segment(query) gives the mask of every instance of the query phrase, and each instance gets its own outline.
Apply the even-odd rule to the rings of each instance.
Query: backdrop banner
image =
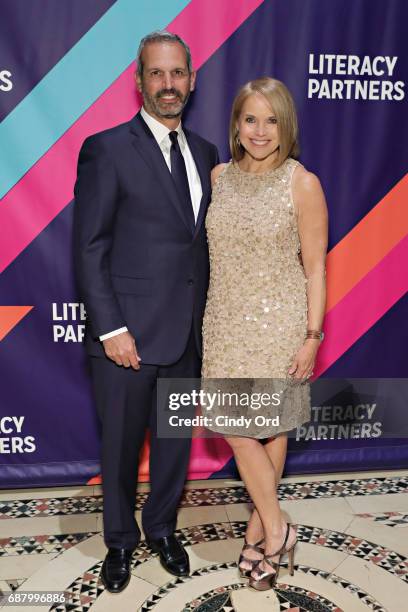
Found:
[[[300,161],[320,178],[328,203],[330,219],[329,251],[327,261],[328,298],[324,327],[325,335],[316,365],[311,422],[291,433],[286,474],[408,467],[407,429],[408,347],[408,180],[406,175],[408,130],[406,118],[408,61],[407,44],[408,3],[404,0],[360,0],[356,2],[313,0],[73,0],[1,1],[0,13],[0,488],[99,482],[99,426],[91,393],[88,366],[82,343],[86,313],[75,288],[71,244],[74,182],[79,149],[86,136],[130,119],[141,106],[133,82],[134,59],[140,38],[150,31],[165,28],[182,36],[190,46],[198,78],[184,118],[185,125],[217,145],[223,161],[229,161],[228,126],[232,101],[240,85],[266,74],[284,81],[294,96],[299,116],[301,152]],[[229,445],[221,438],[196,437],[193,446],[188,478],[224,477],[237,474]],[[140,480],[148,480],[148,437],[140,462]]]

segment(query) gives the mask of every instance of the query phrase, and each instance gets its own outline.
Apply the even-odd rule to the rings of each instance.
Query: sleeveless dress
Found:
[[[209,392],[233,390],[252,393],[279,392],[280,405],[257,407],[257,414],[275,418],[274,424],[265,424],[261,418],[249,425],[214,424],[216,415],[238,416],[256,413],[242,402],[203,411],[213,422],[209,429],[225,434],[264,438],[288,431],[310,420],[310,384],[303,380],[294,379],[287,374],[294,356],[303,343],[307,327],[307,308],[306,279],[301,261],[296,216],[291,193],[292,175],[299,162],[289,157],[280,167],[258,174],[245,172],[230,160],[215,182],[206,220],[210,260],[210,281],[203,324],[202,390]]]

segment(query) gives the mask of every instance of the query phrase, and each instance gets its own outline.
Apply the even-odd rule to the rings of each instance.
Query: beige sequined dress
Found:
[[[203,390],[232,390],[226,379],[234,379],[235,388],[242,391],[280,393],[279,406],[263,407],[255,412],[237,402],[235,406],[215,408],[205,414],[212,417],[213,424],[209,429],[227,434],[264,438],[292,429],[310,420],[310,387],[306,381],[295,381],[287,375],[293,357],[303,343],[307,326],[306,280],[300,257],[300,244],[294,207],[291,192],[291,179],[298,162],[289,157],[279,168],[259,174],[243,172],[232,160],[224,169],[216,181],[206,220],[210,259],[210,282],[203,325]],[[250,413],[275,418],[274,424],[265,424],[262,419],[245,426],[215,423],[215,415],[237,416]],[[204,379],[224,379],[217,383]]]

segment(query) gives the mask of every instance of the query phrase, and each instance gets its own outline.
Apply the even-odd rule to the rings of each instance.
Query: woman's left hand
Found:
[[[288,372],[288,374],[294,378],[299,379],[309,378],[313,373],[313,369],[315,362],[317,352],[320,345],[320,340],[312,339],[307,339],[298,351],[293,359],[291,366]]]

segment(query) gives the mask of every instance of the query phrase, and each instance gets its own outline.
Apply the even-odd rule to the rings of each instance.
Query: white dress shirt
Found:
[[[197,168],[190,150],[180,122],[178,126],[173,131],[178,131],[178,140],[181,152],[185,162],[195,221],[197,221],[202,195],[202,187]],[[169,136],[171,130],[152,116],[142,107],[140,112],[142,117],[148,126],[161,150],[170,172],[171,172],[171,165],[170,154],[171,142]],[[100,336],[99,339],[102,341],[126,331],[128,331],[127,327],[122,327]]]

